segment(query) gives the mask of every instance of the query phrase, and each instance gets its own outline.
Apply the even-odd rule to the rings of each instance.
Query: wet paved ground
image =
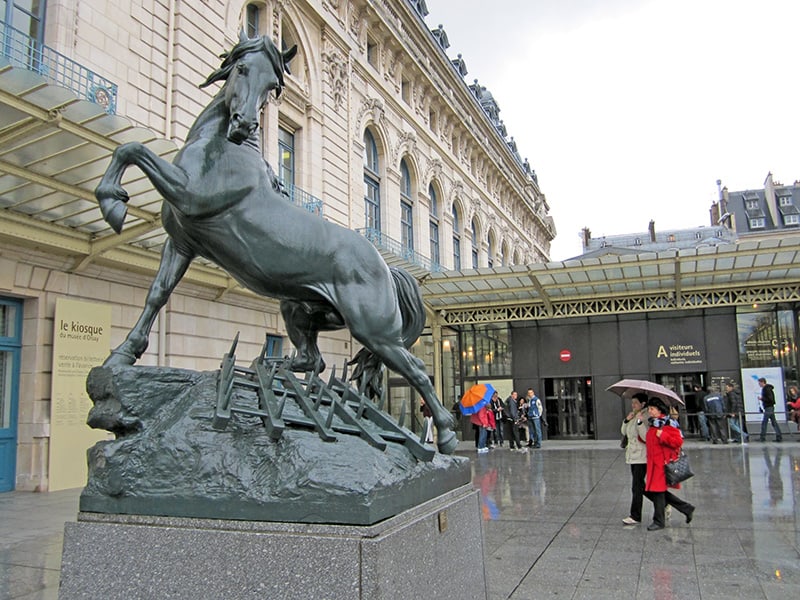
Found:
[[[620,520],[627,515],[630,499],[630,472],[615,442],[546,442],[542,450],[519,453],[500,448],[478,457],[468,444],[461,444],[459,453],[473,458],[474,485],[481,490],[485,531],[486,563],[491,599],[535,600],[544,599],[598,600],[624,598],[666,600],[797,599],[800,595],[800,445],[795,439],[781,443],[715,446],[693,441],[686,444],[696,476],[678,494],[698,507],[691,526],[676,512],[664,531],[645,531],[653,507],[645,499],[644,524],[625,528]],[[16,492],[0,494],[0,599],[56,599],[64,522],[76,518],[79,490],[41,494]]]

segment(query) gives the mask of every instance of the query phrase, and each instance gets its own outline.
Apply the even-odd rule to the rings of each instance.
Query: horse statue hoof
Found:
[[[127,205],[121,200],[112,197],[99,200],[100,209],[105,221],[106,221],[118,235],[121,232],[127,211]]]
[[[438,450],[440,453],[449,455],[454,453],[458,443],[458,440],[454,431],[448,429],[439,432],[438,443]]]

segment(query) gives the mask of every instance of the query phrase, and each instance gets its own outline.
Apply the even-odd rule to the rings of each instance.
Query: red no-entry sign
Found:
[[[570,350],[565,349],[560,351],[560,355],[559,356],[561,361],[563,362],[567,362],[571,360],[572,355]]]

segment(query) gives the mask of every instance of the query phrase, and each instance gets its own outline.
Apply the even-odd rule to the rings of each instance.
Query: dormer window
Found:
[[[745,208],[748,210],[757,210],[759,207],[759,203],[758,199],[748,199],[745,203]]]
[[[750,229],[761,229],[765,228],[765,218],[760,217],[758,218],[751,218],[749,221]]]
[[[792,197],[790,196],[780,196],[779,199],[779,206],[784,207],[792,206]]]

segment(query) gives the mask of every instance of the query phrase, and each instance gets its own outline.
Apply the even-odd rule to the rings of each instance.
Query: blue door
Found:
[[[22,306],[21,302],[9,299],[0,298],[0,492],[12,491],[15,486],[17,443],[17,416],[21,347]]]

